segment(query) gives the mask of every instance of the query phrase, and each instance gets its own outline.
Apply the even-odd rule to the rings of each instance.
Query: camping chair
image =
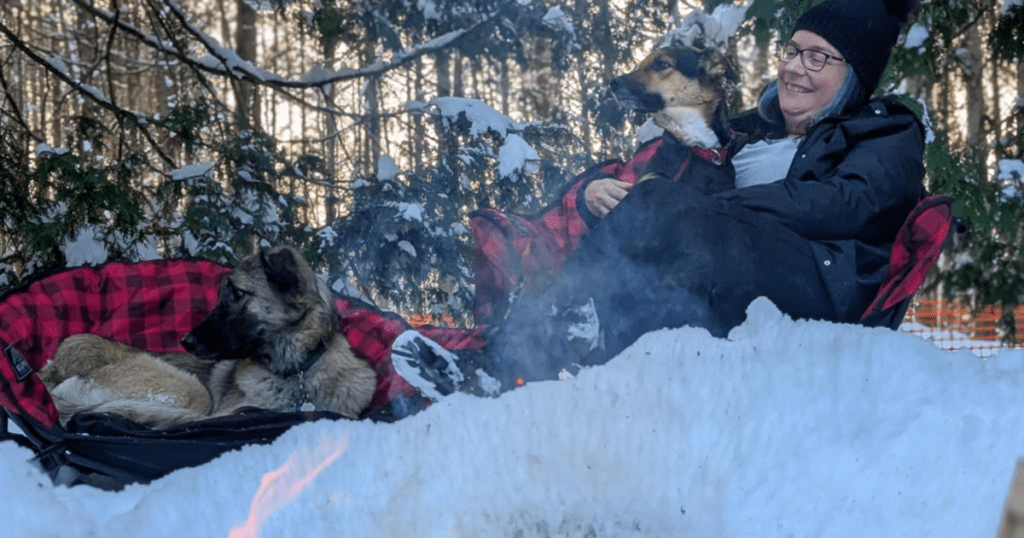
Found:
[[[924,283],[925,278],[937,261],[945,244],[953,221],[952,210],[953,198],[937,195],[931,195],[919,201],[901,227],[894,242],[887,274],[875,298],[861,318],[861,323],[868,326],[886,326],[894,330],[898,329],[906,313],[914,295]]]
[[[176,469],[202,464],[229,450],[250,444],[270,443],[290,427],[308,421],[324,419],[344,420],[338,415],[325,412],[276,413],[261,411],[204,420],[164,430],[151,430],[110,414],[81,414],[71,418],[66,427],[59,424],[52,400],[36,373],[51,359],[62,339],[74,334],[91,333],[156,353],[182,351],[179,340],[214,308],[221,278],[232,268],[204,260],[162,260],[136,263],[113,262],[97,268],[75,268],[52,274],[0,296],[0,441],[11,439],[36,452],[35,460],[59,484],[85,483],[111,489],[135,482],[148,482]],[[425,400],[392,369],[389,356],[392,341],[411,326],[398,315],[385,313],[357,299],[336,296],[342,331],[357,354],[367,359],[377,372],[378,384],[365,418],[377,421],[393,421],[425,407]],[[479,347],[483,344],[482,331],[423,327],[424,334],[452,349]],[[15,435],[7,428],[12,421],[22,433]]]

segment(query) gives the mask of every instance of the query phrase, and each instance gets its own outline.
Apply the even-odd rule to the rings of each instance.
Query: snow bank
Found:
[[[650,333],[607,365],[582,372],[576,379],[533,384],[492,400],[455,395],[415,416],[391,425],[362,422],[320,422],[293,428],[272,445],[245,448],[198,468],[181,470],[153,483],[114,493],[84,487],[56,488],[27,462],[30,453],[10,443],[0,443],[0,492],[9,536],[227,536],[232,529],[257,531],[249,512],[263,477],[290,461],[315,472],[306,480],[289,480],[296,470],[278,475],[258,503],[284,506],[267,517],[262,536],[433,537],[555,536],[646,537],[935,537],[994,536],[1016,459],[1024,454],[1024,352],[1011,352],[983,361],[968,352],[948,353],[913,335],[886,330],[789,320],[764,299],[752,304],[749,321],[721,340],[701,330],[687,328]],[[305,486],[290,499],[289,481]]]

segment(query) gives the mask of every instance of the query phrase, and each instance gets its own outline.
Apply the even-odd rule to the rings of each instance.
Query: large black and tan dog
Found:
[[[653,122],[673,135],[673,143],[660,151],[658,157],[672,159],[665,153],[674,152],[681,159],[688,148],[719,149],[728,146],[732,140],[729,125],[729,99],[738,82],[738,76],[727,56],[713,47],[700,49],[681,44],[675,44],[656,49],[643,60],[635,70],[612,80],[611,89],[617,100],[622,104],[643,113],[651,113]],[[707,194],[733,188],[735,173],[731,166],[714,166],[688,171],[680,180]],[[641,181],[651,178],[649,174],[640,178]],[[715,165],[726,164],[719,161]],[[654,167],[667,167],[663,164]]]
[[[274,247],[242,260],[222,281],[215,309],[183,339],[182,344],[190,353],[153,354],[90,334],[76,335],[65,340],[40,375],[55,402],[62,424],[79,412],[111,412],[151,427],[163,428],[208,417],[228,415],[248,407],[291,412],[306,406],[356,419],[369,404],[376,385],[376,375],[368,362],[354,355],[344,337],[338,331],[338,316],[331,293],[298,253],[290,247]]]
[[[612,92],[621,103],[640,112],[653,113],[654,122],[675,136],[685,145],[707,148],[718,148],[727,144],[730,139],[728,121],[728,100],[738,81],[737,73],[726,56],[714,48],[698,49],[679,44],[659,48],[647,56],[634,71],[615,78],[611,83]]]

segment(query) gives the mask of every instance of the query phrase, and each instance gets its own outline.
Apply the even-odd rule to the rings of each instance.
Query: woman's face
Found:
[[[821,71],[811,71],[805,68],[799,56],[787,62],[779,62],[778,78],[779,102],[790,135],[804,135],[814,115],[832,101],[842,87],[847,73],[847,63],[830,58]],[[822,37],[810,31],[797,30],[790,41],[799,50],[817,50],[836,57],[842,58],[838,51]]]

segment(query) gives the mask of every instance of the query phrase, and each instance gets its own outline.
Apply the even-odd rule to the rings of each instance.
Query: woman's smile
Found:
[[[802,57],[798,56],[788,61],[781,62],[778,69],[779,93],[779,104],[785,118],[788,132],[792,135],[804,135],[814,116],[826,106],[837,95],[845,80],[847,69],[845,64],[829,61],[818,71],[808,70],[804,65]],[[818,51],[838,57],[838,51],[819,35],[803,30],[794,33],[791,42],[796,48],[805,51]]]

